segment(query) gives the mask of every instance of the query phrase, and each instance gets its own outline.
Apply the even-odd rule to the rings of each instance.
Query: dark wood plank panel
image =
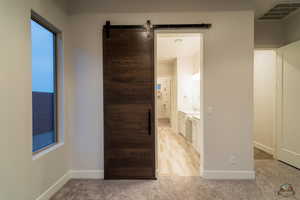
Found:
[[[110,80],[116,80],[121,82],[134,81],[143,82],[152,81],[151,70],[151,65],[148,64],[151,60],[149,55],[145,56],[115,56],[111,55],[107,57],[109,58],[109,60],[107,64],[111,66],[110,67],[106,72],[110,75]]]
[[[104,169],[105,179],[155,179],[155,150],[154,119],[154,48],[153,31],[149,38],[143,29],[124,29],[120,30],[114,29],[110,31],[110,37],[106,38],[104,32],[103,37],[103,49],[104,105]],[[151,111],[151,116],[148,115]]]
[[[153,168],[149,167],[150,168],[141,168],[139,167],[135,168],[129,167],[131,168],[125,168],[125,167],[121,169],[117,168],[109,168],[108,170],[108,174],[112,174],[110,175],[114,177],[112,178],[106,178],[109,179],[153,179]]]
[[[104,90],[105,94],[106,95],[105,100],[111,104],[123,104],[121,103],[129,104],[133,103],[138,104],[147,104],[152,97],[151,91],[153,87],[153,83],[149,82],[142,83],[138,82],[134,83],[125,83],[113,81],[105,81],[104,84],[111,89],[108,90]]]

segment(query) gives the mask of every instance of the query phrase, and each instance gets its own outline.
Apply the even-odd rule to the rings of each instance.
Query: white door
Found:
[[[278,60],[279,68],[281,71],[282,76],[278,78],[282,79],[281,80],[279,85],[281,90],[280,94],[279,102],[281,106],[280,117],[281,127],[278,136],[278,142],[277,140],[278,147],[277,151],[278,159],[289,164],[298,168],[300,168],[300,42],[297,42],[282,48],[278,52],[279,58]]]

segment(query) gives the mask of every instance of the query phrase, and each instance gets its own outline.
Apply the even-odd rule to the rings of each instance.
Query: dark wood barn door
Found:
[[[123,28],[110,28],[108,35],[105,28],[103,34],[103,64],[104,92],[104,173],[105,179],[155,179],[155,150],[154,119],[154,44],[153,30],[149,36],[143,28]]]

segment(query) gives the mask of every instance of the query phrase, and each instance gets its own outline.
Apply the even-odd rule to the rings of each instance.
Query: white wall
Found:
[[[158,62],[157,73],[157,81],[156,79],[157,84],[161,84],[160,97],[159,99],[157,96],[157,108],[156,110],[158,119],[159,118],[171,118],[171,95],[174,91],[171,91],[171,84],[174,78],[172,75],[173,75],[173,62],[171,59],[170,61],[166,61],[162,62],[163,61]],[[158,90],[155,91],[158,92]]]
[[[188,57],[180,57],[180,55],[177,59],[177,94],[178,110],[184,112],[191,112],[192,110],[193,104],[193,94],[192,89],[194,82],[192,78],[193,73],[194,69],[194,61],[192,56]],[[200,44],[199,42],[199,46],[200,48]]]
[[[253,61],[254,33],[254,15],[252,11],[239,11],[235,12],[204,12],[164,13],[125,13],[115,14],[111,13],[99,14],[79,14],[71,16],[71,23],[73,39],[73,48],[75,79],[75,113],[76,119],[73,126],[72,168],[80,170],[103,170],[103,108],[102,45],[102,26],[108,19],[114,24],[144,24],[148,18],[155,24],[172,23],[198,23],[205,22],[212,23],[213,27],[205,33],[204,80],[204,105],[205,109],[204,144],[203,165],[206,177],[219,176],[232,177],[232,170],[241,170],[242,172],[239,176],[248,177],[252,175],[253,165],[252,133],[253,129]],[[237,160],[233,166],[229,161],[233,154]],[[207,107],[212,107],[210,115],[208,118]]]
[[[255,48],[277,48],[281,47],[284,43],[284,35],[283,22],[281,21],[276,21],[272,20],[268,21],[258,21],[258,18],[262,16],[269,10],[275,6],[279,1],[280,0],[254,0],[255,16],[256,19],[255,24]]]
[[[157,117],[158,119],[162,118],[166,119],[171,119],[171,95],[173,91],[171,91],[171,86],[173,78],[174,77],[168,76],[170,77],[163,77],[165,78],[157,77],[156,82],[156,83],[160,85],[160,90],[156,89],[156,104],[157,110],[156,108]]]
[[[281,47],[284,43],[285,39],[283,22],[281,21],[255,21],[255,48],[277,48]]]
[[[177,59],[175,59],[172,64],[172,74],[171,91],[171,127],[174,132],[178,132],[178,111],[177,94],[177,86],[178,82],[177,69]]]
[[[275,21],[255,21],[255,48],[279,48],[283,46],[291,43],[300,40],[300,11],[296,11],[296,13],[294,13],[289,16],[283,20]]]
[[[173,61],[169,61],[171,62],[159,62],[157,70],[157,74],[158,78],[163,77],[171,77],[173,73]]]
[[[256,50],[254,56],[254,142],[255,146],[269,153],[273,154],[274,150],[274,136],[275,114],[275,100],[276,94],[275,90],[276,86],[276,50]]]
[[[285,45],[295,42],[299,40],[300,40],[300,11],[296,11],[298,12],[294,14],[287,18],[284,22],[284,27],[285,41]]]
[[[69,59],[68,52],[67,22],[65,13],[54,1],[46,0],[29,0],[25,1],[13,0],[2,0],[0,3],[0,24],[1,28],[0,32],[1,44],[0,53],[1,57],[0,62],[0,78],[1,82],[0,87],[1,101],[0,108],[1,112],[0,117],[0,125],[1,129],[0,140],[0,200],[33,200],[43,193],[69,170],[69,141],[68,137],[69,113],[70,107],[72,103],[69,98],[71,82],[69,75],[71,73],[68,62]],[[30,17],[32,8],[37,12],[63,31],[64,51],[65,55],[63,79],[64,77],[64,87],[59,91],[64,94],[65,102],[61,109],[65,115],[60,119],[64,122],[64,127],[59,128],[64,131],[65,137],[65,144],[53,151],[35,160],[32,159],[32,102],[31,79],[31,51],[30,28]]]
[[[199,55],[203,53],[202,45],[202,41],[201,44],[201,45],[198,52],[193,56],[193,62],[194,66],[193,73],[194,76],[199,73],[199,79],[196,79],[192,77],[193,81],[194,88],[193,86],[192,90],[193,94],[192,100],[192,104],[193,110],[199,111],[200,113],[200,105],[201,97],[200,99],[201,94],[200,87],[201,82],[200,80],[201,74],[200,76],[200,71],[202,60],[202,58],[200,58],[204,55]],[[202,38],[200,39],[202,40]]]

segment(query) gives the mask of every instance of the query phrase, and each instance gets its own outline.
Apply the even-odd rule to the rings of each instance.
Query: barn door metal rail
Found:
[[[150,20],[146,20],[148,21],[143,25],[111,25],[110,21],[106,21],[106,23],[103,27],[104,32],[105,30],[106,36],[108,39],[110,36],[110,30],[113,29],[144,29],[147,31],[158,29],[187,29],[191,28],[196,29],[207,29],[211,28],[212,24],[203,23],[199,24],[155,24],[152,25]]]

